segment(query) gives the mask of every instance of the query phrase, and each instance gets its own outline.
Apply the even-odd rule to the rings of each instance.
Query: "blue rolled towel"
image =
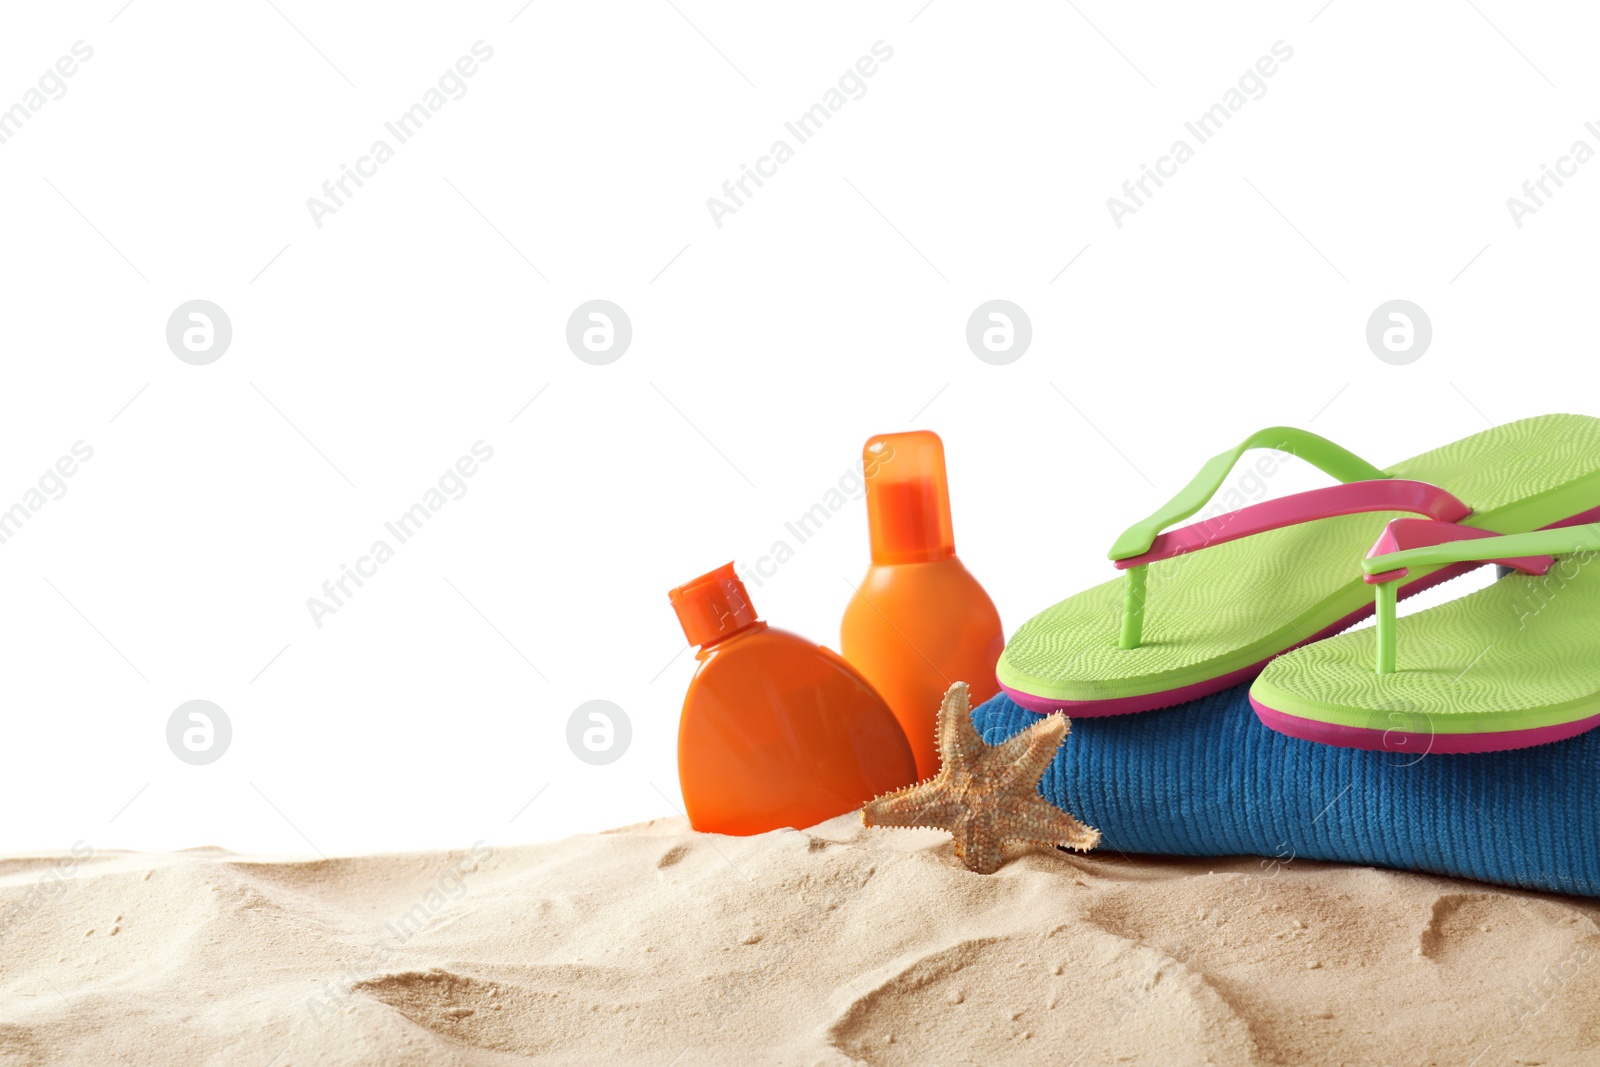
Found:
[[[1070,735],[1040,783],[1041,794],[1103,833],[1102,847],[1131,852],[1196,856],[1257,854],[1286,862],[1294,858],[1339,861],[1459,876],[1517,887],[1600,897],[1600,729],[1555,743],[1513,751],[1468,755],[1419,755],[1338,748],[1288,737],[1261,725],[1247,699],[1248,686],[1242,686],[1157,712],[1073,719]],[[1002,694],[973,710],[974,725],[994,745],[1039,719]]]

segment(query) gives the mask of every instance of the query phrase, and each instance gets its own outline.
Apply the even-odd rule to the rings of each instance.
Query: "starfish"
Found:
[[[940,768],[935,777],[874,799],[862,807],[863,822],[866,826],[939,828],[952,832],[956,854],[972,872],[991,875],[1003,864],[1003,841],[1021,841],[1050,847],[1062,845],[1085,852],[1097,846],[1101,834],[1045,800],[1038,792],[1038,783],[1067,736],[1071,724],[1063,714],[1051,714],[996,747],[986,743],[972,725],[968,684],[958,681],[949,687],[942,701],[938,723]]]

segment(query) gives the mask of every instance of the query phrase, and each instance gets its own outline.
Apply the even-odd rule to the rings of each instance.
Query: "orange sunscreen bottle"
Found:
[[[759,620],[731,563],[669,592],[670,599],[699,663],[683,705],[678,744],[680,785],[690,823],[698,831],[737,835],[755,834],[783,827],[804,828],[851,810],[878,795],[912,783],[917,777],[915,761],[897,720],[878,693],[839,654]]]
[[[955,555],[949,496],[942,441],[930,431],[875,436],[866,443],[863,454],[872,564],[846,609],[841,626],[841,652],[887,700],[911,744],[920,778],[934,775],[938,768],[936,721],[942,696],[953,681],[967,681],[974,705],[999,693],[994,671],[1004,643],[1000,618],[988,595]]]

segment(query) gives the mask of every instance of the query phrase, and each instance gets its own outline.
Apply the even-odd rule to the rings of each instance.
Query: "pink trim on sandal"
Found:
[[[1419,757],[1431,754],[1473,754],[1524,748],[1564,740],[1600,726],[1600,714],[1575,721],[1537,728],[1479,733],[1422,733],[1392,729],[1382,730],[1333,724],[1288,714],[1266,706],[1250,695],[1250,702],[1262,723],[1277,732],[1302,740],[1338,747],[1412,754]]]
[[[1494,538],[1502,535],[1494,531],[1445,522],[1422,519],[1396,519],[1390,521],[1366,558],[1371,558],[1413,548],[1438,545],[1450,542]],[[1523,573],[1534,575],[1545,575],[1555,561],[1551,555],[1491,559],[1486,561],[1513,568]],[[1364,581],[1371,586],[1404,578],[1409,571],[1405,568],[1364,576]]]
[[[1158,535],[1146,553],[1113,561],[1118,570],[1140,566],[1273,530],[1337,516],[1374,512],[1395,511],[1421,515],[1443,522],[1458,522],[1472,513],[1470,508],[1445,490],[1428,483],[1403,479],[1353,482],[1294,494],[1280,499],[1263,502]]]

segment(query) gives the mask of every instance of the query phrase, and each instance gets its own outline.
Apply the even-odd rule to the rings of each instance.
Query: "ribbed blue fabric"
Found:
[[[1186,855],[1255,855],[1340,861],[1460,876],[1511,886],[1600,897],[1600,729],[1557,743],[1500,753],[1426,756],[1335,748],[1282,735],[1259,723],[1243,686],[1168,709],[1127,715],[1073,719],[1069,738],[1040,783],[1043,796],[1103,832],[1103,846],[1127,852]],[[997,743],[1039,719],[1001,694],[973,711],[974,724],[988,742]]]

